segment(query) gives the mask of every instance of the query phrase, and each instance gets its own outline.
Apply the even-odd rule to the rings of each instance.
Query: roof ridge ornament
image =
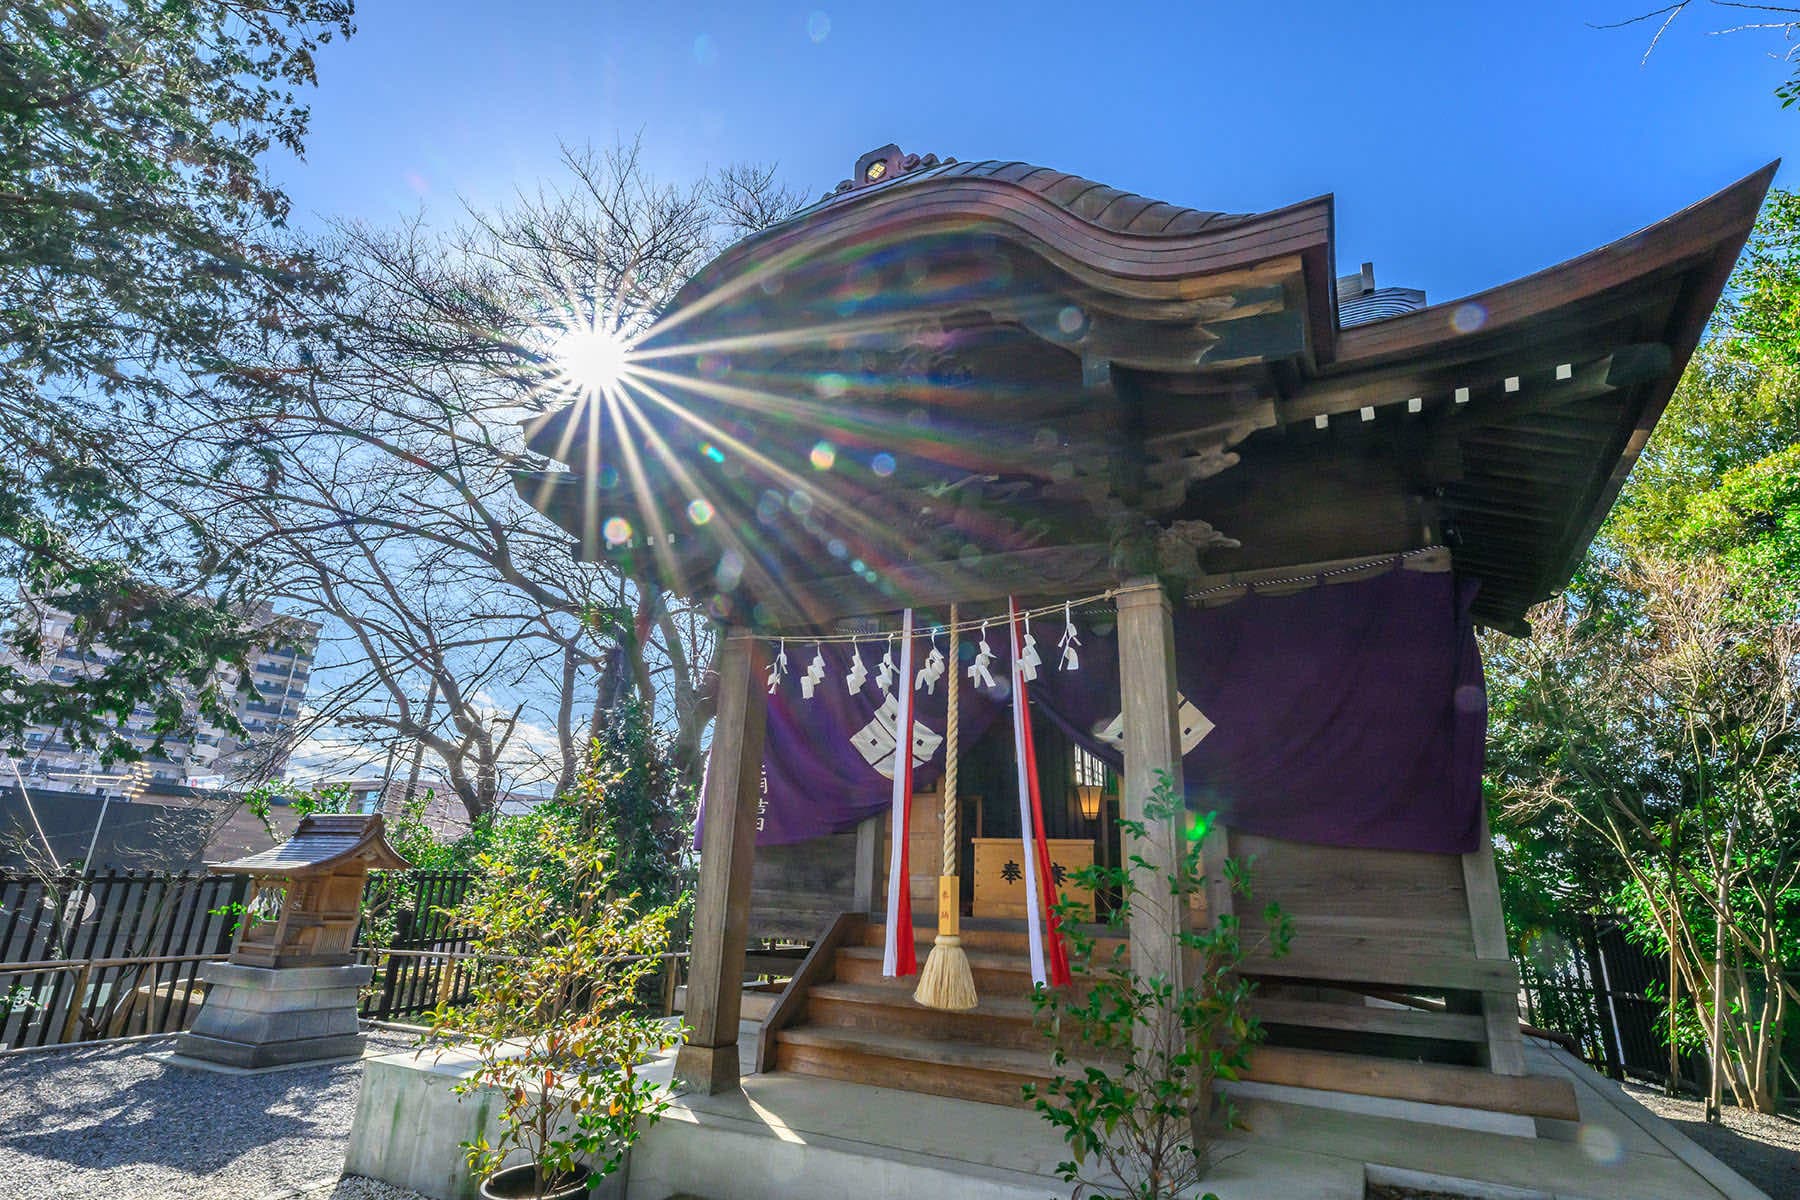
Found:
[[[913,171],[953,164],[958,160],[951,158],[941,159],[934,154],[921,155],[903,153],[897,144],[890,143],[864,154],[857,160],[853,177],[842,181],[833,189],[832,195],[885,183]]]

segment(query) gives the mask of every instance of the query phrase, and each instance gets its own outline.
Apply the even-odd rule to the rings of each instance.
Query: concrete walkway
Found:
[[[1070,1190],[1054,1173],[1066,1147],[1035,1112],[787,1074],[746,1076],[742,1092],[719,1096],[680,1096],[631,1153],[628,1179],[608,1181],[629,1200],[664,1200],[678,1194],[717,1200],[789,1200],[849,1196],[865,1200],[916,1200],[921,1196],[991,1200],[1045,1200]],[[1622,1089],[1553,1047],[1528,1042],[1528,1067],[1533,1073],[1565,1075],[1576,1087],[1582,1121],[1537,1136],[1419,1121],[1349,1099],[1360,1111],[1318,1107],[1260,1093],[1238,1099],[1248,1128],[1222,1140],[1207,1187],[1226,1200],[1362,1200],[1370,1180],[1501,1200],[1767,1200],[1760,1192],[1628,1096]],[[371,1062],[347,1168],[453,1200],[450,1147],[474,1130],[459,1127],[479,1118],[480,1103],[459,1104],[443,1093],[461,1071],[455,1051],[431,1061],[400,1054]],[[754,1061],[755,1025],[744,1026],[744,1061]],[[673,1056],[652,1063],[647,1074],[666,1079]],[[1456,1111],[1432,1115],[1456,1122]]]
[[[1054,1171],[1066,1150],[1054,1132],[1032,1112],[796,1076],[746,1077],[742,1095],[683,1098],[633,1152],[629,1200],[662,1200],[675,1193],[744,1200],[840,1195],[911,1200],[921,1195],[1040,1199],[1068,1191]],[[1529,1138],[1259,1098],[1240,1102],[1249,1128],[1225,1140],[1207,1186],[1225,1200],[1361,1200],[1370,1179],[1421,1187],[1442,1186],[1495,1197],[1598,1200],[1762,1200],[1762,1194],[1605,1079],[1553,1047],[1531,1044],[1527,1061],[1532,1073],[1564,1074],[1577,1086],[1582,1122],[1554,1137]]]

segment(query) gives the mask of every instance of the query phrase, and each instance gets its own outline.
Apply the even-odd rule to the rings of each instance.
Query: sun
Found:
[[[602,325],[571,330],[557,337],[551,348],[551,354],[560,373],[570,386],[586,393],[605,393],[615,389],[625,374],[629,357],[629,343],[618,332]]]

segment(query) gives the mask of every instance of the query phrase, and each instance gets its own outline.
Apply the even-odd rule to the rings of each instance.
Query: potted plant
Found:
[[[679,1040],[680,1027],[641,1010],[641,984],[661,966],[674,905],[639,912],[636,894],[621,891],[604,852],[604,793],[612,781],[589,769],[573,794],[543,805],[478,865],[485,878],[457,912],[472,936],[477,975],[467,1003],[433,1013],[431,1036],[459,1037],[476,1053],[477,1067],[456,1088],[462,1096],[487,1091],[498,1097],[497,1134],[463,1143],[470,1167],[482,1179],[481,1194],[494,1200],[551,1200],[586,1195],[594,1182],[618,1169],[641,1127],[658,1119],[667,1096],[639,1070],[643,1061]]]

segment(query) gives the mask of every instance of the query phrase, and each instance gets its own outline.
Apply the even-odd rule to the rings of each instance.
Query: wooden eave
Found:
[[[1026,188],[999,179],[950,177],[873,193],[854,202],[827,206],[735,244],[695,276],[676,296],[670,311],[704,312],[765,279],[847,247],[866,246],[888,232],[902,230],[907,240],[998,238],[1024,247],[1079,283],[1100,292],[1150,301],[1183,301],[1216,293],[1214,277],[1292,255],[1306,263],[1309,299],[1317,297],[1311,320],[1322,342],[1335,323],[1335,293],[1332,284],[1333,197],[1327,195],[1191,233],[1168,235],[1120,232],[1089,222]],[[694,335],[678,327],[672,336],[683,341]]]
[[[1778,164],[1771,164],[1681,212],[1587,254],[1476,295],[1339,331],[1335,361],[1320,368],[1278,405],[1282,423],[1300,427],[1327,419],[1333,436],[1353,439],[1374,433],[1360,415],[1373,408],[1376,422],[1416,448],[1449,441],[1458,464],[1452,473],[1421,482],[1439,491],[1433,502],[1462,571],[1484,582],[1476,614],[1504,628],[1519,628],[1525,609],[1566,586],[1675,389],[1753,224]]]

